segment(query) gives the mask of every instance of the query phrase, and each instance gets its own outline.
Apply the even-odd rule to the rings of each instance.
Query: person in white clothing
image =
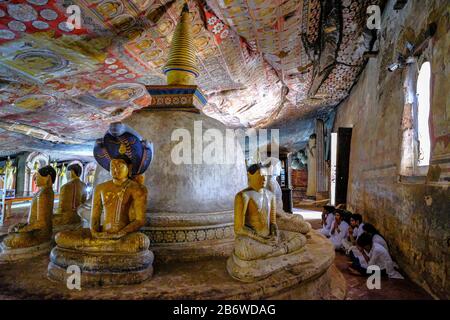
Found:
[[[387,243],[380,233],[375,227],[375,226],[369,223],[367,223],[363,225],[362,230],[372,236],[372,242],[377,243],[381,245],[388,251],[389,251],[389,248]]]
[[[334,246],[336,250],[338,250],[342,249],[342,245],[343,241],[347,235],[349,226],[348,223],[343,220],[343,210],[337,209],[336,208],[335,215],[335,219],[333,223],[332,224],[330,232],[330,239]]]
[[[322,228],[318,231],[322,234],[327,237],[330,237],[330,233],[332,224],[335,219],[335,208],[336,207],[327,205],[323,207],[322,216]]]
[[[359,236],[364,232],[363,228],[364,224],[362,222],[362,217],[361,215],[356,213],[357,214],[352,214],[350,218],[350,227],[348,230],[348,234],[347,238],[343,240],[343,247],[345,250],[347,254],[348,254],[351,249],[356,245],[356,241]]]
[[[349,271],[353,273],[357,273],[365,275],[371,275],[367,273],[367,268],[370,266],[376,266],[380,269],[382,274],[386,275],[390,278],[403,279],[403,277],[395,268],[394,263],[388,251],[381,245],[377,243],[372,241],[372,237],[368,233],[364,233],[358,238],[357,243],[357,247],[366,261],[368,267],[364,267],[358,264],[356,259],[349,269]]]

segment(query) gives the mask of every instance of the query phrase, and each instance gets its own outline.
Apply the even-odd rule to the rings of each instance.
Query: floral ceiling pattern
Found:
[[[173,32],[184,1],[180,0],[20,0],[0,0],[0,150],[21,150],[47,144],[87,145],[103,134],[110,122],[120,120],[128,116],[135,110],[148,106],[151,99],[144,86],[166,83],[161,70],[166,61]],[[209,100],[202,112],[232,127],[263,127],[289,119],[304,117],[337,105],[348,93],[365,64],[365,53],[373,49],[374,33],[366,29],[367,7],[383,1],[341,0],[190,0],[189,4],[200,73],[197,83]],[[80,8],[81,22],[79,26],[67,19],[74,13],[66,9],[74,4]]]

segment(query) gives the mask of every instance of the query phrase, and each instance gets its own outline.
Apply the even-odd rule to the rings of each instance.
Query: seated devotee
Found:
[[[362,221],[362,217],[361,215],[356,213],[357,214],[352,214],[350,218],[350,226],[348,230],[348,234],[347,238],[343,240],[343,248],[348,252],[352,247],[356,245],[356,241],[359,236],[364,232],[363,227],[364,225]]]
[[[8,234],[4,239],[0,245],[0,261],[7,261],[25,259],[46,252],[50,251],[50,244],[52,233],[52,218],[53,212],[54,194],[52,186],[56,178],[56,172],[50,165],[39,169],[35,177],[35,182],[39,190],[33,197],[28,217],[28,223],[20,223],[11,227]]]
[[[336,250],[341,250],[343,247],[343,241],[347,235],[348,233],[349,224],[348,223],[344,221],[345,212],[341,209],[336,209],[335,212],[335,219],[332,224],[330,231],[330,239],[334,246]]]
[[[149,166],[152,156],[152,147],[145,141],[140,141],[139,137],[123,129],[111,128],[102,140],[97,141],[94,151],[94,155],[98,163],[103,167],[109,169],[112,179],[96,186],[93,198],[90,228],[59,232],[55,237],[57,246],[52,250],[49,268],[49,277],[63,282],[65,269],[68,264],[77,264],[82,269],[86,285],[122,284],[137,283],[149,278],[152,274],[153,253],[148,250],[150,242],[146,235],[137,231],[146,223],[146,212],[147,188],[139,182],[143,179],[134,179],[145,171]]]
[[[277,176],[281,175],[281,162],[278,158],[269,157],[263,164],[267,169],[267,174],[268,180],[267,185],[267,189],[273,193],[275,197],[276,205],[276,216],[277,224],[280,229],[288,231],[299,232],[303,234],[307,234],[311,229],[311,225],[305,221],[302,215],[298,214],[293,214],[284,212],[283,208],[282,193],[281,188],[277,180]]]
[[[319,231],[319,232],[327,237],[330,237],[330,233],[332,225],[335,219],[335,208],[336,207],[327,205],[323,207],[322,216],[322,227]]]
[[[81,222],[81,218],[77,215],[77,210],[80,205],[85,202],[87,197],[86,184],[79,179],[83,168],[77,164],[68,166],[67,171],[70,176],[70,181],[61,187],[59,198],[59,205],[56,213],[53,217],[53,225],[55,229],[60,226],[64,226],[68,225],[77,224],[77,225]]]
[[[387,243],[383,236],[380,233],[375,227],[375,226],[369,223],[365,223],[362,228],[364,232],[368,233],[372,237],[372,241],[381,245],[387,250],[389,251],[389,248]]]
[[[259,164],[253,164],[248,169],[248,187],[237,194],[235,198],[235,243],[233,252],[227,263],[227,270],[231,276],[241,281],[250,282],[262,279],[279,270],[288,266],[297,264],[306,259],[302,249],[306,243],[306,238],[302,233],[283,230],[278,229],[276,218],[276,201],[273,193],[266,189],[266,168]]]
[[[383,246],[378,243],[374,242],[370,234],[364,233],[357,239],[357,247],[359,251],[364,258],[363,265],[359,259],[354,259],[351,267],[349,267],[349,271],[355,274],[370,275],[371,272],[367,273],[367,269],[371,266],[375,266],[380,269],[382,274],[386,275],[391,278],[403,279],[402,275],[397,271],[395,269],[395,265],[389,253]]]

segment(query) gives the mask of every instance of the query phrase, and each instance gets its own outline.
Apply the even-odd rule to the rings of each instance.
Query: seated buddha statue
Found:
[[[48,275],[53,280],[65,281],[66,275],[65,269],[74,263],[82,269],[82,283],[87,286],[127,284],[142,282],[150,277],[153,271],[152,265],[154,257],[152,252],[148,250],[150,242],[147,236],[139,231],[146,221],[147,188],[141,183],[141,176],[149,166],[152,156],[152,146],[127,127],[121,124],[112,124],[104,138],[97,140],[94,150],[94,157],[101,166],[109,171],[112,179],[96,186],[94,190],[89,228],[61,231],[55,235],[56,247],[51,251]]]
[[[277,224],[279,228],[288,231],[299,232],[306,235],[311,229],[311,225],[304,220],[303,216],[299,214],[295,214],[287,213],[283,210],[282,191],[280,186],[276,178],[281,175],[281,163],[279,159],[273,157],[269,157],[265,162],[264,160],[264,166],[267,166],[267,172],[268,176],[267,189],[273,193],[275,197],[276,201],[276,212]]]
[[[54,227],[78,224],[81,222],[81,218],[77,214],[77,210],[80,205],[85,202],[87,197],[86,184],[80,180],[82,169],[78,164],[73,164],[66,169],[69,176],[69,181],[60,188],[59,205],[56,213],[53,217],[53,225]]]
[[[299,232],[283,230],[277,226],[276,200],[274,194],[265,188],[267,181],[267,167],[260,164],[254,164],[248,168],[248,187],[237,194],[235,198],[235,222],[234,226],[235,238],[234,250],[227,262],[227,270],[231,276],[241,281],[248,282],[256,281],[264,278],[286,266],[298,263],[302,260],[297,255],[303,253],[303,248],[306,243],[306,237]]]
[[[111,180],[101,184],[97,185],[94,192],[90,224],[90,228],[78,230],[61,232],[56,235],[55,240],[59,247],[80,250],[89,252],[137,252],[148,249],[149,245],[149,239],[143,234],[138,232],[140,228],[144,226],[146,220],[145,216],[147,195],[147,190],[145,186],[134,181],[129,178],[129,170],[130,160],[124,157],[111,160],[110,165]],[[103,213],[104,219],[103,224],[101,224],[101,219]]]
[[[52,186],[56,178],[56,172],[50,165],[39,169],[34,177],[36,185],[39,189],[37,193],[33,197],[28,217],[27,223],[20,223],[9,228],[9,234],[5,237],[0,245],[0,261],[18,260],[34,256],[50,250],[50,243],[52,235],[52,221],[54,197]]]

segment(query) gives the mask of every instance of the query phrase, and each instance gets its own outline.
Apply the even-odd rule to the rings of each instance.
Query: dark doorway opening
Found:
[[[337,143],[337,150],[336,173],[336,187],[335,202],[337,206],[337,204],[346,203],[347,199],[348,184],[349,176],[349,166],[351,146],[352,128],[339,128],[337,134],[338,132]]]

